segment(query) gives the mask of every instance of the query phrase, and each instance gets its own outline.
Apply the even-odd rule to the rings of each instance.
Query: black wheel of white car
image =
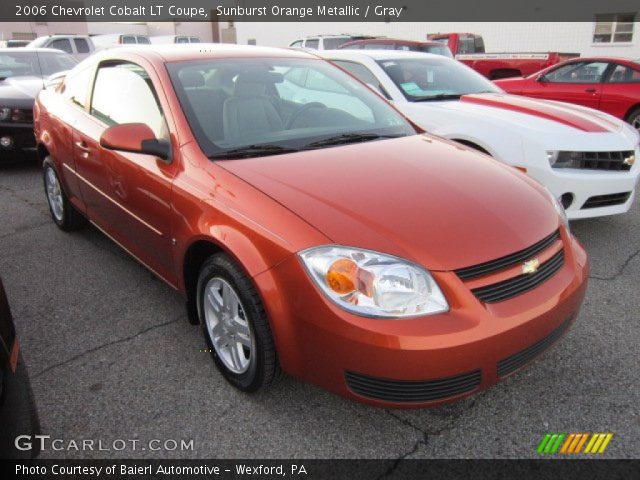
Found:
[[[269,384],[276,378],[279,371],[275,347],[264,307],[249,277],[225,254],[217,254],[210,257],[201,268],[197,285],[197,295],[198,315],[202,324],[205,337],[215,364],[227,381],[242,391],[253,392]]]
[[[635,128],[636,130],[640,131],[640,108],[636,108],[631,112],[627,118],[627,122]]]
[[[46,157],[43,166],[43,173],[44,187],[50,212],[53,220],[59,228],[65,231],[70,231],[81,227],[85,222],[84,218],[70,203],[63,189],[50,157]]]

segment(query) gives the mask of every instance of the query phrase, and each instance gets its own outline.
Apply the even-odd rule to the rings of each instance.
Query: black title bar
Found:
[[[296,0],[273,0],[268,2],[263,0],[43,0],[35,1],[13,0],[1,0],[0,5],[0,21],[7,22],[91,22],[208,21],[323,22],[418,22],[459,21],[504,21],[541,22],[592,21],[597,13],[638,13],[640,8],[637,0],[415,0],[319,0],[306,1]]]

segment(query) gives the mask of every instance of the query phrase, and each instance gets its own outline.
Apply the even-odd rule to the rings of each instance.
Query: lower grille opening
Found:
[[[582,209],[598,208],[618,205],[626,203],[630,196],[632,192],[624,192],[620,193],[595,196],[591,197],[583,204]]]
[[[345,377],[348,387],[354,392],[364,397],[379,400],[395,402],[419,402],[439,400],[474,391],[481,385],[481,374],[480,369],[460,375],[436,380],[414,381],[403,381],[378,378],[351,372],[346,372]]]
[[[497,372],[499,377],[503,377],[515,371],[531,361],[548,348],[557,340],[558,340],[569,327],[573,318],[573,316],[566,320],[557,328],[541,340],[515,354],[504,359],[498,362]]]

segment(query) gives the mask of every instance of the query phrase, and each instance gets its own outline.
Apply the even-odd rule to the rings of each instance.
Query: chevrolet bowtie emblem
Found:
[[[524,262],[522,269],[523,274],[531,274],[535,273],[538,269],[540,264],[538,259],[537,258]]]
[[[632,166],[635,162],[635,155],[631,155],[625,158],[624,159],[623,164],[628,166]]]

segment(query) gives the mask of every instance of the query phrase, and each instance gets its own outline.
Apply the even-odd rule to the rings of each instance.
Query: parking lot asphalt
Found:
[[[9,298],[40,413],[43,433],[66,440],[94,439],[111,448],[115,439],[140,439],[142,447],[152,439],[193,440],[193,451],[117,450],[106,451],[44,450],[42,458],[174,458],[537,458],[536,447],[546,432],[614,432],[604,458],[640,458],[639,378],[640,312],[640,209],[637,203],[627,215],[572,222],[573,232],[587,248],[592,264],[588,293],[580,315],[566,336],[532,365],[489,390],[458,403],[441,408],[417,410],[386,410],[357,404],[286,376],[266,392],[250,396],[237,392],[221,378],[208,355],[200,328],[187,323],[183,299],[92,226],[70,234],[59,231],[49,218],[39,167],[34,164],[0,168],[0,272]]]

